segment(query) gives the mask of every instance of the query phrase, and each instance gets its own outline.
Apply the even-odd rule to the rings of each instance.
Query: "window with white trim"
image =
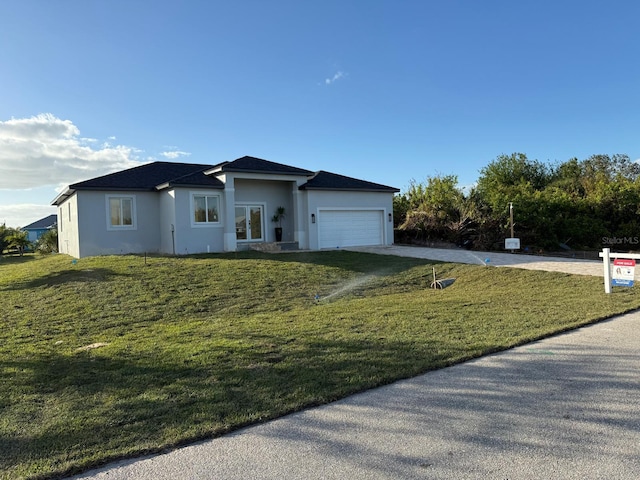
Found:
[[[215,223],[219,223],[220,221],[219,211],[220,199],[219,195],[192,194],[192,221],[194,225],[203,225]]]
[[[136,229],[135,206],[135,197],[131,196],[107,196],[107,225],[109,229]]]

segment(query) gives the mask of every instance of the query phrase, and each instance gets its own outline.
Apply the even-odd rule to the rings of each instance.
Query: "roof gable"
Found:
[[[53,214],[48,216],[34,222],[22,228],[22,230],[28,230],[47,229],[54,228],[57,223],[57,214]]]
[[[212,168],[208,173],[221,172],[234,172],[257,173],[289,175],[310,176],[315,172],[258,158],[249,156],[245,156],[232,161],[219,164]]]
[[[375,183],[320,170],[309,181],[299,187],[302,190],[342,190],[382,192],[387,192],[398,193],[399,189]]]

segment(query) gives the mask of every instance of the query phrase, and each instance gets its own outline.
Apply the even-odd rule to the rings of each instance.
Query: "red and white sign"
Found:
[[[633,259],[615,259],[613,267],[612,284],[614,286],[622,286],[631,287],[634,283],[635,269],[636,261]]]

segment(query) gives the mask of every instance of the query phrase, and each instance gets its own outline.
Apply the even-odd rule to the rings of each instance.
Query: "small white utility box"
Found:
[[[509,238],[505,239],[505,249],[508,250],[513,250],[520,249],[520,239],[518,238]]]

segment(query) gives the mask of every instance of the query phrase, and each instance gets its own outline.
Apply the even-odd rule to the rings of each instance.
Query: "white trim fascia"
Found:
[[[303,175],[293,174],[295,175],[279,174],[260,173],[242,172],[233,172],[235,179],[258,180],[267,181],[290,182],[308,181],[308,177]]]
[[[76,190],[66,187],[62,192],[55,197],[51,203],[51,205],[59,206],[59,200],[65,197],[66,197],[64,201],[69,198],[75,194]]]

